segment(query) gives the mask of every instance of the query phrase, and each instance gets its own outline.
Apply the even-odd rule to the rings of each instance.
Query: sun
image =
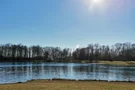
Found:
[[[92,2],[96,4],[96,3],[99,4],[97,3],[102,3],[103,0],[92,0]]]
[[[105,2],[105,0],[88,0],[90,2],[90,6],[91,10],[92,8],[103,7]]]
[[[104,0],[92,0],[92,4],[99,4],[99,5],[103,4]]]

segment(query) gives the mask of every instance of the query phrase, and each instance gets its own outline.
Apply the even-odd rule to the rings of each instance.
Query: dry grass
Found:
[[[45,80],[38,80],[36,81],[32,81],[25,83],[14,84],[0,85],[0,90],[135,90],[135,83],[131,83],[117,82],[104,82],[88,81],[74,81],[58,80],[49,81]]]
[[[104,64],[117,65],[135,65],[135,61],[99,61],[99,63]]]

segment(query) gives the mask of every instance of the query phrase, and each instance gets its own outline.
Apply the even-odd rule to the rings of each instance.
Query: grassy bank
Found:
[[[0,86],[0,90],[135,90],[135,83],[131,83],[117,82],[106,82],[100,81],[102,82],[92,81],[74,81],[58,80],[49,81],[45,80],[38,80],[36,81],[30,81],[26,83],[13,84],[1,85]]]
[[[103,64],[116,65],[135,65],[135,61],[100,61],[97,63]]]
[[[35,60],[31,61],[26,61],[27,62],[39,63],[43,62],[52,63],[52,62],[57,63],[55,62],[60,63],[83,63],[81,64],[86,63],[96,63],[103,64],[116,65],[135,65],[135,61],[108,61],[110,60],[106,61],[102,60],[97,60],[97,62],[95,61],[91,62],[88,60],[69,60],[71,61],[66,60],[62,60],[58,61],[60,60],[54,61],[50,61],[38,60]],[[12,61],[12,63],[13,63],[13,62]],[[24,62],[25,62],[25,61],[24,61]]]
[[[88,60],[81,60],[83,61],[77,60],[73,60],[70,62],[77,63],[96,63],[103,64],[116,65],[128,65],[126,66],[130,65],[128,66],[133,65],[135,65],[135,61],[111,61],[107,60],[109,61],[101,60],[97,60],[97,62],[95,61],[91,62]]]

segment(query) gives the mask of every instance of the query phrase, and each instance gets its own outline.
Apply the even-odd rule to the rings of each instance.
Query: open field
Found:
[[[45,80],[37,80],[35,81],[30,81],[25,83],[11,84],[4,85],[0,85],[0,90],[135,90],[135,83],[131,83],[119,82],[106,82],[100,81],[102,82],[98,81],[100,82],[96,81],[74,81],[58,80],[49,81]]]
[[[99,61],[98,63],[104,64],[115,65],[135,65],[135,61]]]

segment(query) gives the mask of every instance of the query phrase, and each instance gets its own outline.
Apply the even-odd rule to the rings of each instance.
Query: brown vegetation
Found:
[[[117,82],[106,82],[100,81],[102,82],[98,81],[100,82],[96,81],[74,81],[58,80],[49,81],[45,80],[38,80],[36,81],[30,81],[26,83],[10,84],[4,85],[0,85],[0,90],[135,90],[135,83],[131,83]]]

